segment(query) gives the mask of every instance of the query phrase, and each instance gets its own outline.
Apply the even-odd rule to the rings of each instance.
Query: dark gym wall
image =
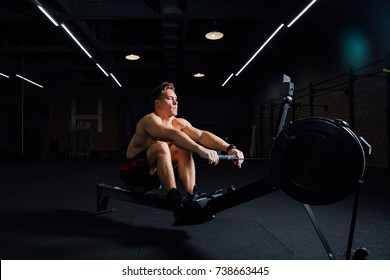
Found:
[[[29,86],[24,89],[24,103],[25,119],[24,124],[26,132],[24,135],[25,147],[24,155],[21,155],[21,90],[18,86],[13,89],[14,94],[7,94],[2,103],[1,126],[1,141],[2,155],[44,158],[57,157],[67,158],[70,150],[70,141],[69,124],[71,120],[72,97],[76,103],[76,115],[93,115],[89,120],[87,116],[79,120],[91,122],[91,147],[92,155],[98,157],[113,157],[122,156],[133,131],[136,122],[145,114],[153,110],[149,99],[151,88],[143,89],[145,93],[140,95],[135,92],[121,93],[113,91],[109,88],[86,88],[82,90],[73,90],[37,89]],[[245,149],[245,120],[246,108],[245,99],[218,96],[214,93],[209,96],[197,96],[190,91],[179,95],[179,116],[188,119],[193,125],[202,129],[209,130]],[[102,103],[102,132],[97,131],[98,122],[93,116],[98,113],[98,100],[100,96]]]
[[[295,85],[295,96],[294,103],[289,112],[288,121],[292,121],[311,116],[346,120],[358,135],[363,137],[372,147],[372,154],[367,161],[367,166],[374,167],[388,168],[388,161],[387,102],[389,89],[386,80],[389,74],[382,71],[388,66],[385,51],[382,56],[368,64],[353,68],[340,67],[335,60],[334,69],[321,76],[314,72],[312,76],[313,80],[298,81]],[[269,157],[273,129],[279,112],[281,99],[276,93],[263,93],[254,94],[253,113],[253,119],[258,129],[256,136],[257,156]],[[271,97],[265,100],[260,97],[267,95]],[[291,81],[295,82],[293,74]],[[261,126],[263,133],[258,130]]]
[[[41,153],[41,134],[46,128],[48,119],[49,111],[46,95],[43,91],[36,90],[36,86],[31,86],[21,82],[13,85],[6,85],[1,87],[0,96],[0,157],[13,157],[17,156],[30,157]]]
[[[389,74],[382,71],[388,66],[387,50],[381,48],[367,64],[358,64],[353,68],[336,59],[328,62],[326,67],[315,67],[317,60],[308,65],[297,64],[295,69],[288,71],[279,66],[269,70],[270,76],[269,80],[260,79],[256,74],[256,63],[238,78],[234,79],[226,88],[211,88],[195,80],[190,84],[176,84],[180,105],[179,116],[188,119],[193,125],[210,130],[241,147],[247,155],[250,145],[251,123],[256,124],[256,156],[268,157],[272,139],[272,121],[275,125],[280,104],[279,89],[283,72],[290,75],[295,85],[295,104],[289,112],[289,121],[313,115],[330,118],[340,118],[350,123],[357,134],[365,138],[373,147],[373,153],[368,159],[368,166],[388,168],[388,124],[387,91],[386,78]],[[131,127],[146,113],[152,110],[149,99],[150,93],[154,86],[123,91],[119,91],[111,84],[106,87],[89,85],[82,89],[72,88],[48,88],[42,89],[26,84],[13,84],[1,83],[0,146],[1,156],[21,156],[21,111],[22,91],[24,95],[24,156],[33,157],[67,157],[69,150],[69,123],[71,119],[71,101],[73,96],[79,104],[79,114],[96,114],[98,97],[102,97],[102,132],[97,132],[97,121],[92,119],[92,151],[95,156],[122,156],[132,132]],[[273,98],[274,105],[271,111],[270,98]],[[311,86],[313,91],[313,101],[310,96]],[[262,105],[262,116],[260,116],[260,105]]]
[[[14,89],[8,88],[3,88],[0,92],[0,96],[1,100],[0,105],[0,154],[4,156],[10,156],[21,152],[21,137],[20,139],[21,131],[21,97],[20,93]]]
[[[102,97],[103,113],[102,119],[103,131],[97,133],[97,120],[91,120],[92,128],[92,139],[91,148],[94,156],[122,156],[132,133],[131,129],[142,116],[152,110],[149,99],[150,92],[152,87],[126,93],[113,91],[111,87],[103,88],[88,87],[82,90],[69,92],[52,89],[37,89],[32,86],[24,86],[25,103],[24,156],[35,157],[68,157],[69,147],[69,123],[71,119],[71,101],[73,96],[76,100],[80,114],[96,114],[98,97]],[[275,79],[275,87],[270,87],[265,84],[247,83],[246,87],[239,84],[240,91],[236,91],[233,86],[227,89],[209,89],[199,95],[199,89],[182,86],[177,86],[180,105],[179,116],[187,119],[194,125],[213,132],[240,146],[248,156],[250,142],[251,124],[256,123],[256,156],[268,157],[272,138],[271,129],[271,109],[269,99],[263,100],[259,96],[274,96],[273,122],[276,122],[279,107],[278,84]],[[368,160],[368,167],[388,167],[388,158],[386,116],[386,74],[380,72],[386,65],[384,58],[378,62],[353,72],[356,76],[353,82],[353,129],[373,146],[373,154]],[[324,80],[313,80],[311,84],[315,91],[311,113],[310,108],[310,81],[306,80],[295,85],[296,98],[294,106],[289,112],[289,120],[297,119],[311,115],[332,118],[342,118],[351,124],[350,89],[350,68],[340,73],[338,66],[336,70],[323,76]],[[17,85],[1,92],[2,97],[1,108],[1,156],[21,156],[21,86]],[[259,109],[261,103],[263,105],[262,120],[260,120]],[[319,90],[333,87],[339,90]],[[260,133],[260,121],[262,121],[263,129]]]

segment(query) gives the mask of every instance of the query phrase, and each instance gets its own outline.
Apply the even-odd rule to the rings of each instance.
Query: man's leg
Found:
[[[147,156],[150,167],[150,176],[157,170],[157,174],[166,192],[174,188],[176,188],[176,184],[174,172],[172,163],[171,154],[168,144],[163,142],[157,142],[149,147],[147,152]]]
[[[177,165],[177,169],[179,178],[183,184],[185,192],[189,194],[193,195],[196,178],[196,173],[195,164],[193,158],[192,153],[180,149],[173,145],[171,145],[170,148],[172,160],[172,164]]]
[[[182,219],[184,215],[184,211],[182,203],[182,197],[180,193],[177,189],[173,167],[171,153],[168,144],[163,142],[157,142],[149,147],[147,154],[148,161],[150,166],[150,174],[156,172],[162,184],[167,195],[167,200],[171,203],[174,216],[176,221]]]

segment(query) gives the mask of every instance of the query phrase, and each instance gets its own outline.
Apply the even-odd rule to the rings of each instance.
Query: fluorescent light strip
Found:
[[[225,81],[222,85],[223,88],[232,77],[233,77],[234,73],[231,73],[230,75]]]
[[[55,26],[59,26],[55,19],[39,4],[37,4],[37,6],[41,11]]]
[[[9,78],[9,76],[0,72],[0,75],[4,77]]]
[[[60,23],[63,28],[69,35],[79,46],[87,55],[90,58],[92,58],[91,54],[87,51],[84,47],[77,39],[72,33],[65,25],[64,23]],[[34,1],[43,14],[56,26],[58,26],[58,24],[54,18],[43,8],[39,2],[35,1]],[[27,81],[43,88],[44,87],[40,85],[23,77],[19,75],[17,75],[18,77]],[[108,77],[109,75],[101,66],[99,63],[96,63],[97,67]],[[122,86],[112,73],[110,73],[111,76],[117,84],[121,87],[123,87]],[[0,74],[0,75],[8,78],[10,77],[1,73]]]
[[[63,22],[61,25],[64,29],[69,35],[80,47],[87,55],[89,58],[93,58],[92,57],[89,53],[76,38],[71,32],[65,25]]]
[[[109,76],[107,72],[97,63],[96,64],[103,73],[108,77]]]
[[[110,75],[119,86],[119,87],[123,87],[122,86],[112,73],[110,73]]]
[[[302,11],[296,18],[287,25],[287,27],[291,27],[295,22],[296,21],[312,6],[317,0],[313,0],[309,5],[308,3],[308,6],[303,10]]]
[[[269,42],[280,30],[284,25],[285,24],[281,24],[274,32],[266,41],[257,51],[248,61],[235,75],[236,76],[238,76],[244,69],[257,55]]]
[[[79,46],[87,55],[90,58],[92,58],[91,54],[87,51],[84,47],[77,39],[72,33],[65,25],[64,23],[60,23],[63,28],[69,35]],[[55,26],[59,25],[55,19],[46,11],[38,1],[34,1],[37,6],[41,11]],[[23,77],[19,75],[17,75],[18,77],[36,85],[43,88],[44,87],[40,85]],[[108,77],[109,75],[101,66],[99,63],[96,63],[97,67]],[[123,87],[122,86],[112,73],[110,73],[111,76],[117,84],[121,87]],[[7,75],[0,73],[0,75],[9,78]]]
[[[19,78],[31,83],[41,88],[43,88],[43,86],[28,79],[20,75],[16,74],[17,78],[18,76]]]

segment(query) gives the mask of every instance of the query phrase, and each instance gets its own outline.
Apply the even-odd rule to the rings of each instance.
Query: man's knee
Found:
[[[170,158],[170,151],[169,146],[167,143],[163,142],[157,142],[149,147],[148,152],[148,158],[168,157]]]

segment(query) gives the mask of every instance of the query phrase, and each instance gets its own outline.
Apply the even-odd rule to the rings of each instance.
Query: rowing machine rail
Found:
[[[228,191],[224,193],[218,192],[213,192],[206,196],[195,200],[194,202],[200,206],[196,208],[199,213],[195,213],[193,214],[204,218],[193,223],[203,223],[212,219],[216,213],[220,212],[246,202],[252,200],[276,190],[271,181],[271,177],[267,177],[236,189]],[[109,212],[108,206],[109,198],[117,199],[155,208],[171,211],[172,210],[166,198],[166,196],[152,191],[146,192],[132,191],[119,187],[102,183],[97,185],[97,214],[103,214]]]
[[[166,210],[171,210],[170,206],[164,195],[159,194],[152,192],[145,192],[133,191],[129,190],[119,187],[102,183],[97,185],[97,214],[102,214],[110,211],[106,208],[108,207],[109,198],[121,200],[156,208]]]

